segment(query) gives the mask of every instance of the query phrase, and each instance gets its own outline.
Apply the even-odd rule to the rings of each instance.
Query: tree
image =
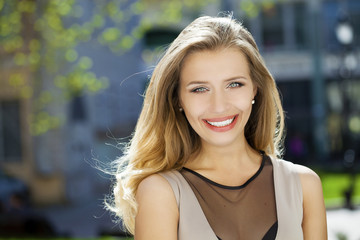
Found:
[[[190,0],[150,1],[143,0],[135,1],[127,0],[119,1],[115,0],[93,1],[67,0],[0,0],[0,69],[10,71],[8,75],[2,75],[2,83],[19,92],[21,97],[32,101],[32,113],[29,119],[31,134],[39,135],[59,126],[62,122],[58,115],[49,113],[45,108],[52,102],[67,101],[82,94],[94,94],[108,87],[108,79],[104,76],[97,76],[92,70],[92,59],[87,56],[80,56],[76,49],[82,43],[95,40],[111,49],[114,54],[121,54],[131,49],[135,44],[153,24],[172,24],[181,21],[183,9],[193,7],[199,8],[213,0],[203,0],[194,2]],[[159,13],[155,16],[144,15],[144,12],[155,3]],[[91,5],[92,13],[84,13],[84,5]],[[129,28],[129,21],[137,22]]]
[[[143,36],[145,32],[155,24],[159,26],[180,23],[183,12],[196,9],[201,10],[204,6],[219,0],[103,0],[99,1],[91,0],[0,0],[0,69],[12,69],[8,75],[2,75],[0,83],[5,84],[19,92],[21,97],[32,101],[32,113],[28,120],[32,135],[39,135],[59,126],[64,120],[45,109],[52,102],[64,102],[82,94],[95,94],[107,87],[109,82],[106,76],[97,76],[92,70],[92,59],[87,56],[79,55],[77,48],[82,43],[95,40],[107,47],[115,54],[121,54],[131,49]],[[238,10],[242,9],[250,18],[257,15],[259,7],[271,5],[272,1],[256,1],[244,0],[239,3]],[[92,12],[84,12],[84,6],[91,6]],[[129,21],[137,23],[129,27]],[[156,15],[148,14],[156,11]]]

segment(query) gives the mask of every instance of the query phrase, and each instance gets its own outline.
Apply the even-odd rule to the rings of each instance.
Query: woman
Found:
[[[148,239],[164,240],[179,239],[224,239],[326,239],[326,218],[321,183],[317,175],[308,168],[280,160],[283,128],[283,111],[274,79],[266,68],[254,40],[249,32],[239,23],[229,17],[200,17],[185,28],[170,46],[155,69],[145,96],[144,105],[132,139],[124,155],[118,162],[117,182],[114,190],[115,204],[111,209],[122,219],[126,228],[135,235],[135,240]]]

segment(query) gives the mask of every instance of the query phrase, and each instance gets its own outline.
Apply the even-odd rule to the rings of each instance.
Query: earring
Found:
[[[255,102],[254,98],[252,101],[252,104],[256,103]]]
[[[179,107],[179,111],[182,112],[183,110],[183,108],[181,107]]]

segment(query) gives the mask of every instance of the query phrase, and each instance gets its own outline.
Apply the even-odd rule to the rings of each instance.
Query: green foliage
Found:
[[[344,205],[344,191],[347,190],[350,185],[350,178],[349,174],[343,173],[330,173],[318,172],[321,179],[324,193],[325,203],[327,207],[338,207]],[[354,199],[353,199],[355,204],[359,204],[360,196],[360,177],[357,176],[355,185],[354,194]]]
[[[154,25],[160,26],[173,25],[180,22],[184,12],[199,14],[204,7],[212,3],[219,4],[219,0],[141,0],[135,1],[125,0],[121,1],[113,0],[89,1],[91,11],[83,8],[84,1],[70,0],[0,0],[0,69],[13,69],[5,81],[12,88],[20,91],[20,96],[34,101],[34,114],[30,117],[33,135],[38,135],[58,126],[63,120],[51,121],[42,114],[52,102],[60,103],[66,101],[79,94],[94,94],[108,87],[109,82],[106,76],[96,76],[92,71],[93,61],[87,56],[83,56],[77,51],[77,47],[83,43],[96,41],[107,47],[115,54],[122,54],[131,49],[143,37],[144,33]],[[245,0],[238,3],[237,9],[244,12],[251,17],[256,16],[260,7],[272,6],[273,0],[261,0],[255,1]],[[53,97],[45,103],[40,99],[43,91],[50,91]],[[59,117],[49,113],[50,119]],[[27,71],[17,71],[23,68]],[[38,127],[41,121],[42,127]]]
[[[338,240],[347,240],[348,239],[346,234],[342,233],[337,233],[336,236]]]
[[[17,91],[22,98],[32,99],[33,105],[33,112],[29,118],[31,133],[35,135],[42,134],[61,125],[65,119],[47,110],[52,103],[63,103],[80,94],[95,94],[109,86],[109,82],[106,76],[97,76],[92,70],[93,60],[87,56],[81,56],[76,48],[83,43],[95,40],[107,47],[115,54],[122,54],[131,49],[142,37],[145,32],[154,24],[171,24],[178,23],[182,17],[182,11],[187,8],[200,8],[214,0],[188,1],[175,0],[163,1],[140,0],[135,2],[130,0],[120,1],[115,0],[91,1],[93,12],[86,12],[86,17],[81,1],[71,0],[26,0],[16,1],[0,0],[0,69],[10,70],[9,76],[1,81]],[[144,14],[151,7],[156,15]],[[20,72],[19,69],[26,69]]]

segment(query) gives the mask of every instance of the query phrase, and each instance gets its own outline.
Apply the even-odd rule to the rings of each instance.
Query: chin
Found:
[[[208,146],[219,147],[217,148],[222,147],[234,146],[235,144],[239,144],[239,141],[234,139],[223,139],[217,138],[215,142],[213,139],[209,141],[204,140]]]

